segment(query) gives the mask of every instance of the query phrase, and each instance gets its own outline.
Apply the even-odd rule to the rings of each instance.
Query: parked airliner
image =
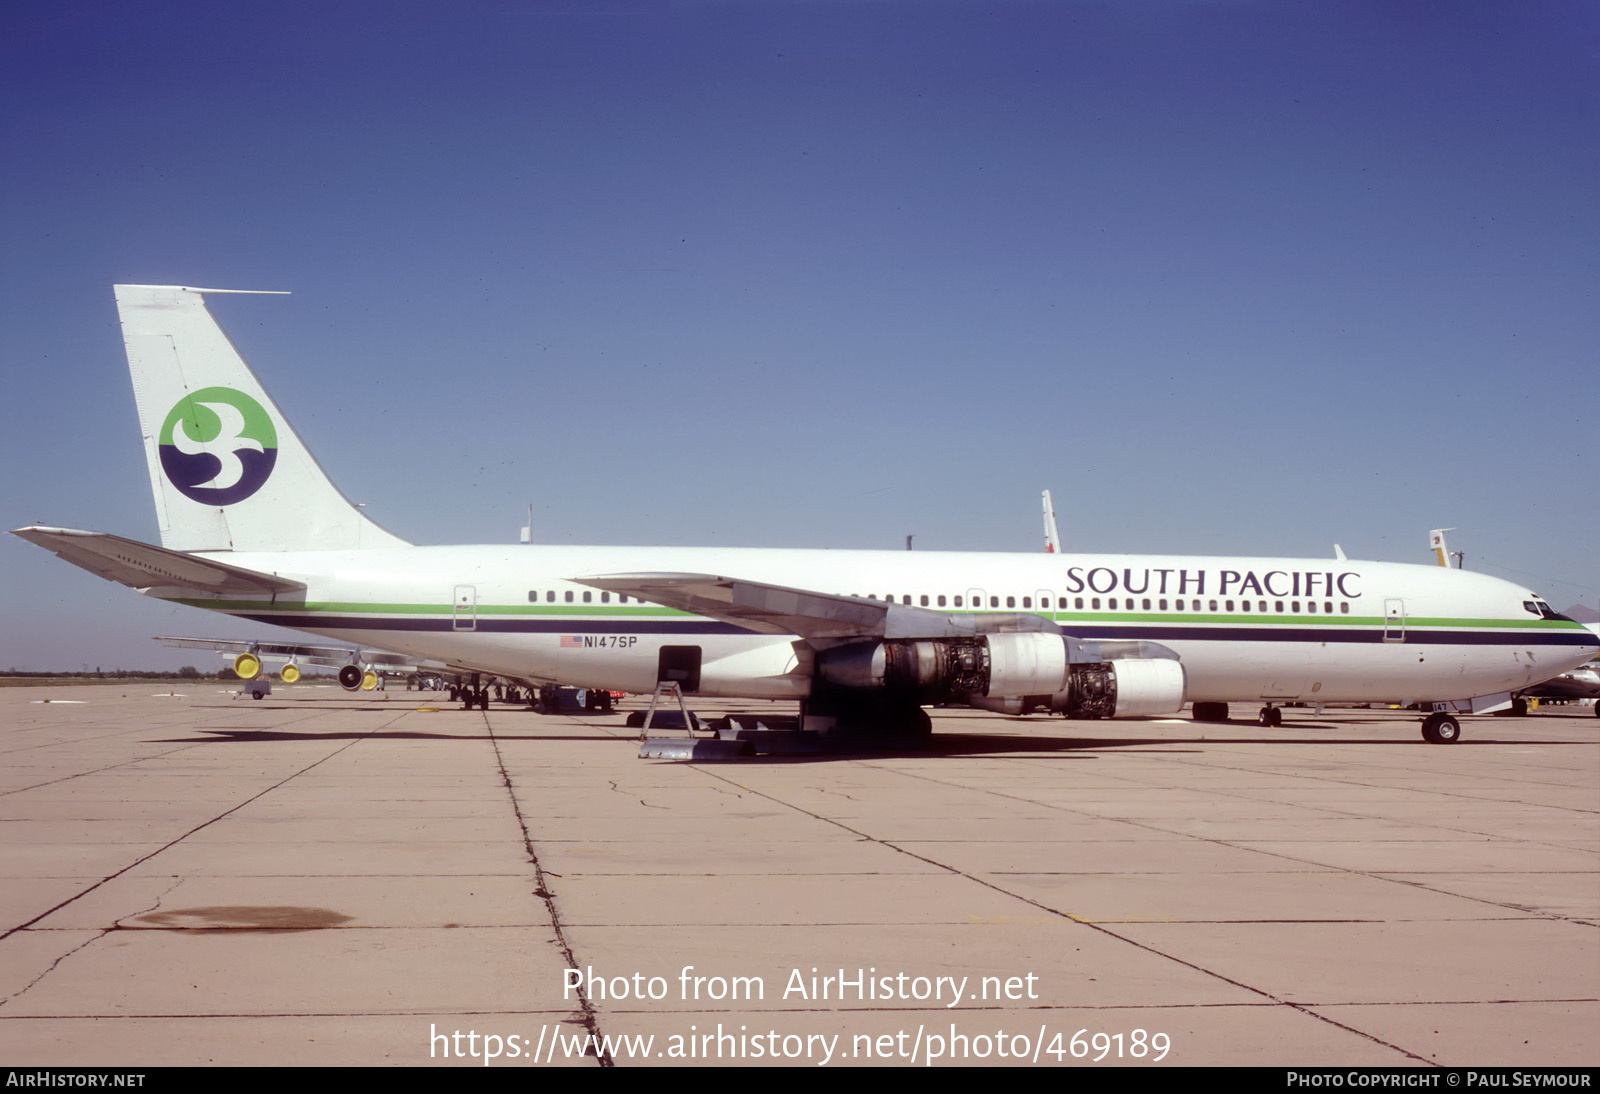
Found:
[[[1595,636],[1522,587],[1485,575],[1429,566],[1331,559],[613,547],[415,546],[378,527],[334,487],[206,309],[208,289],[124,284],[115,288],[163,546],[102,533],[30,526],[15,533],[90,571],[154,597],[505,678],[635,692],[672,680],[690,695],[797,700],[806,729],[927,730],[926,704],[959,703],[1005,712],[1048,710],[1074,717],[1165,716],[1192,702],[1197,717],[1213,717],[1228,701],[1259,701],[1270,725],[1281,702],[1395,702],[1422,705],[1424,738],[1444,744],[1460,736],[1456,714],[1504,707],[1512,693],[1582,664],[1600,650]]]

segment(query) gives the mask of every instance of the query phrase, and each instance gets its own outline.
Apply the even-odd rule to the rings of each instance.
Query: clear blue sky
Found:
[[[1306,555],[1427,561],[1427,529],[1451,524],[1469,566],[1527,582],[1562,607],[1600,595],[1596,449],[1600,279],[1600,15],[1593,3],[1155,2],[367,3],[8,0],[0,9],[1,360],[6,383],[0,510],[8,527],[44,523],[158,538],[110,289],[118,281],[292,290],[294,296],[213,298],[213,310],[338,483],[384,525],[417,542],[513,542],[531,501],[543,542],[835,546],[1037,550],[1037,491],[1053,489],[1068,550]],[[149,602],[8,536],[0,537],[0,669],[179,665],[197,656],[153,647],[152,634],[256,635],[217,617]]]

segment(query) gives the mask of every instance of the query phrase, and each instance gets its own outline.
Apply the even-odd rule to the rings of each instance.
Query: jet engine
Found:
[[[814,676],[818,687],[840,697],[876,695],[897,702],[922,705],[954,702],[1007,713],[1049,710],[1076,717],[1121,717],[1178,712],[1184,699],[1184,670],[1172,650],[1147,642],[1104,643],[1086,642],[1043,631],[932,639],[894,639],[844,643],[817,651]]]

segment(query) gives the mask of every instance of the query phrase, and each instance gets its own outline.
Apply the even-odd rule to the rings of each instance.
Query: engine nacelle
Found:
[[[816,652],[813,691],[923,705],[956,702],[1009,715],[1051,710],[1071,717],[1108,718],[1178,713],[1184,701],[1185,673],[1176,653],[1150,642],[1086,642],[1049,632],[1006,632],[964,637],[929,639],[893,639],[850,642]]]
[[[353,664],[346,664],[339,669],[337,676],[338,681],[341,687],[348,691],[361,690],[364,674],[360,666]]]
[[[815,680],[824,688],[848,692],[875,693],[919,704],[965,701],[970,697],[999,697],[1023,695],[1051,695],[1067,685],[1067,653],[1059,634],[1025,632],[938,639],[896,639],[849,643],[818,651],[815,661]]]
[[[233,668],[237,677],[242,680],[251,680],[261,673],[261,663],[258,657],[251,653],[246,652],[238,654],[234,660]]]
[[[1162,658],[1142,658],[1070,665],[1068,686],[1049,696],[1048,708],[1071,717],[1108,718],[1178,713],[1184,701],[1185,675],[1180,661]]]

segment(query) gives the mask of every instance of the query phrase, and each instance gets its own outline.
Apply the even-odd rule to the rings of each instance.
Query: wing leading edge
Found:
[[[1175,650],[1148,640],[1081,640],[1064,635],[1057,624],[1036,614],[1011,612],[950,613],[910,605],[790,588],[717,575],[678,573],[639,573],[574,577],[575,582],[733,624],[759,633],[796,636],[820,646],[853,639],[911,640],[963,638],[981,635],[1040,633],[1062,636],[1070,662],[1092,662],[1124,658],[1179,660]]]

